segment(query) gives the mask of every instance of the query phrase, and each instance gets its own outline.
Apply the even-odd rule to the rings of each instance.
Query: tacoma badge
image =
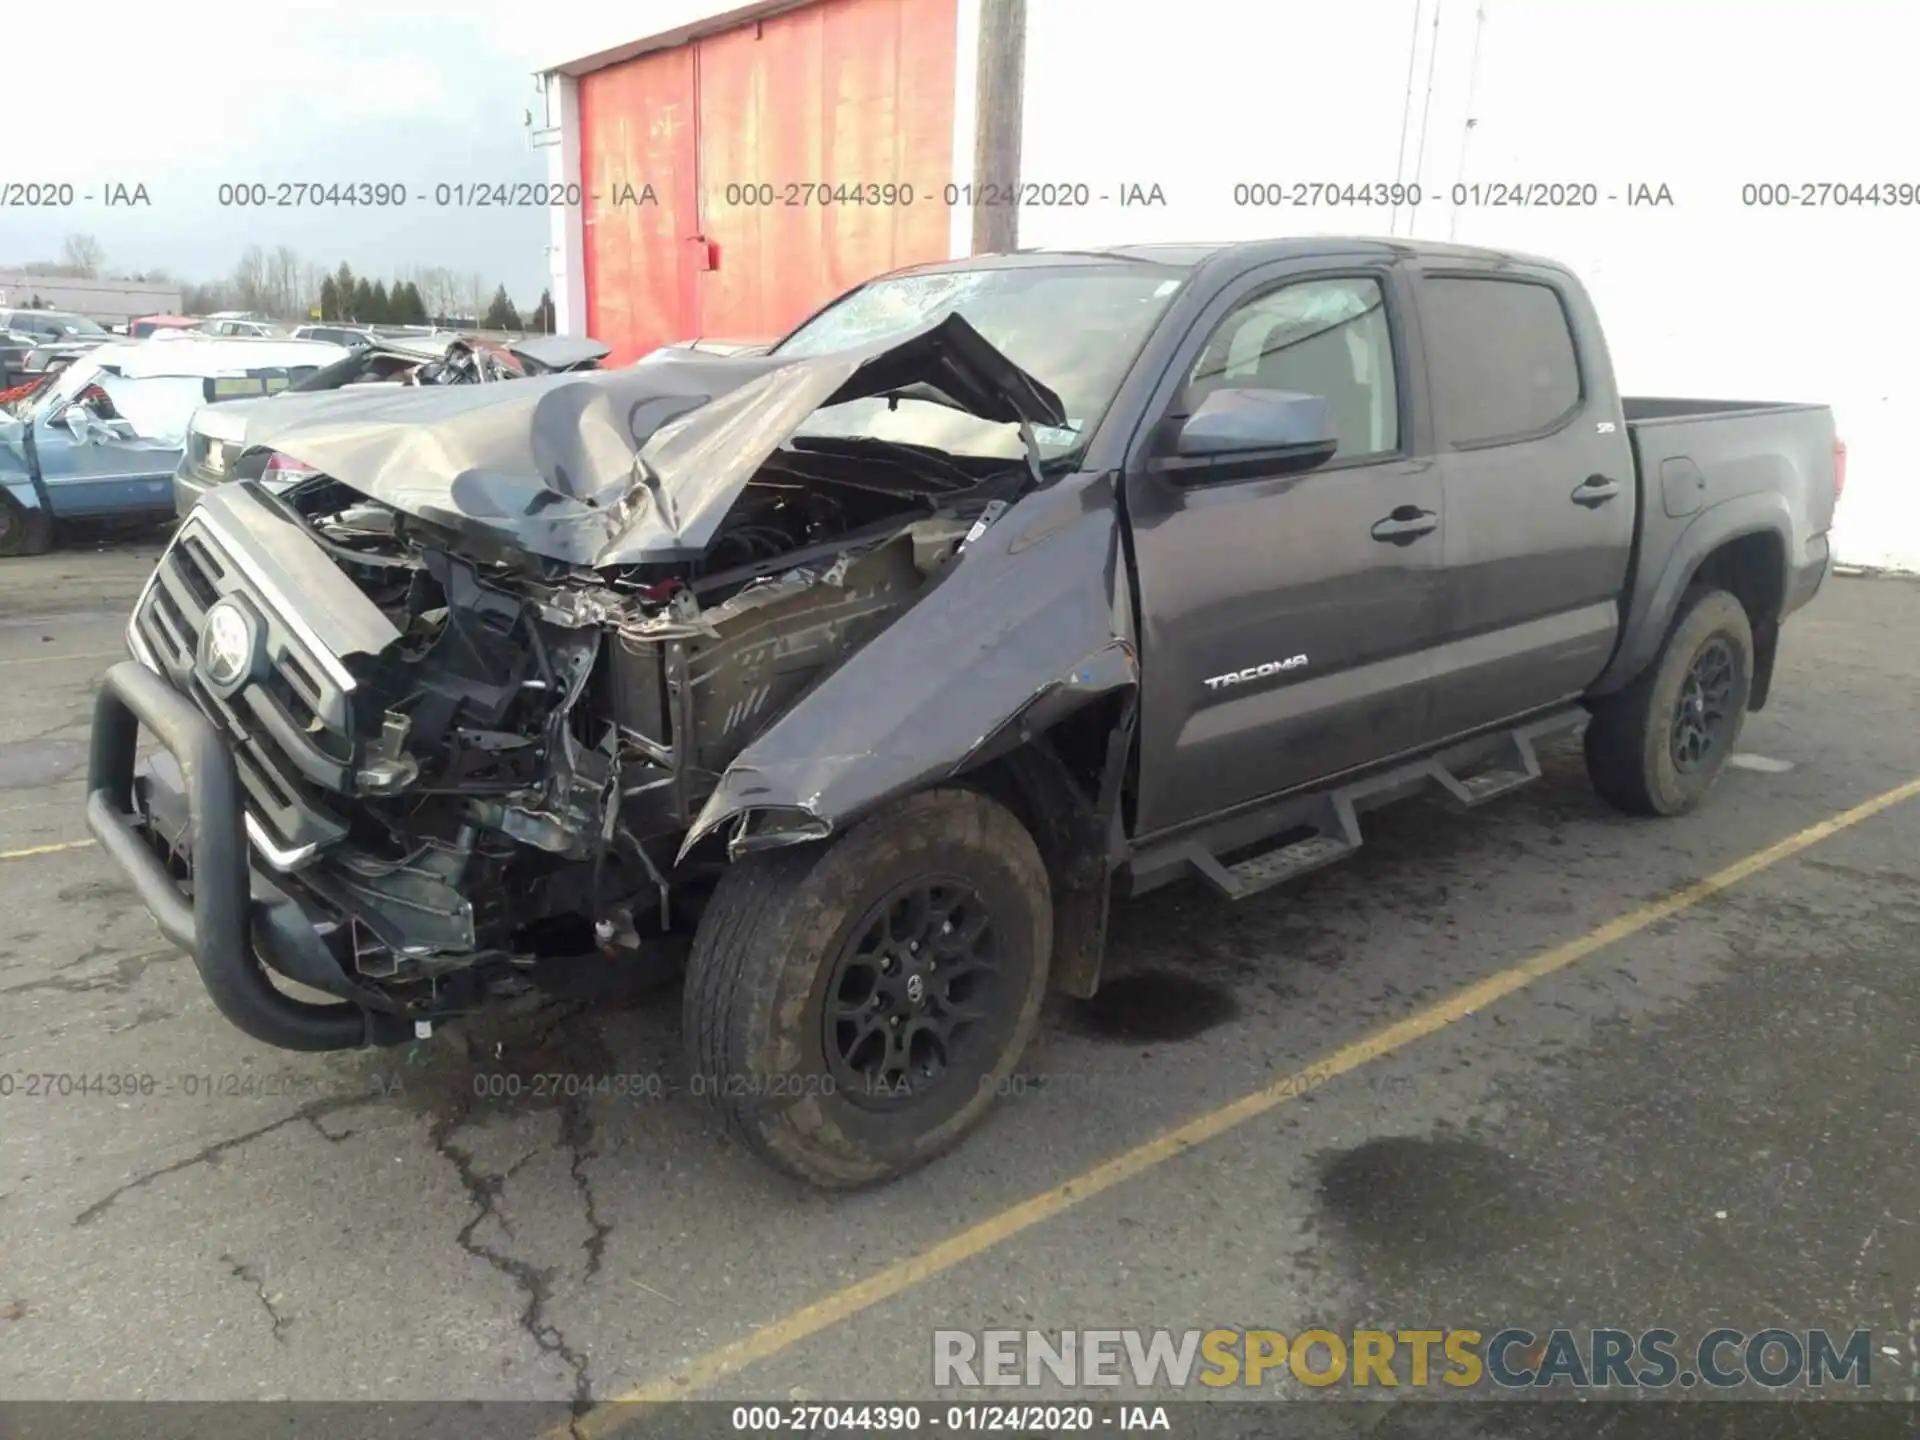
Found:
[[[1211,692],[1249,681],[1266,678],[1272,675],[1304,666],[1308,659],[1303,653],[1284,660],[1268,662],[1231,673],[1206,679],[1204,683]]]

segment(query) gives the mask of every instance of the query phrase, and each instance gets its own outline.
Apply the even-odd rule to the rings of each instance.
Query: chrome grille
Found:
[[[345,792],[353,775],[357,741],[353,726],[352,676],[304,634],[287,600],[260,582],[211,520],[198,510],[182,523],[138,600],[129,624],[128,641],[138,658],[195,701],[229,739],[246,799],[248,828],[257,849],[278,868],[293,868],[347,832],[328,799]],[[199,646],[208,610],[229,596],[239,596],[260,620],[263,660],[246,680],[232,688],[210,685],[199,663]]]

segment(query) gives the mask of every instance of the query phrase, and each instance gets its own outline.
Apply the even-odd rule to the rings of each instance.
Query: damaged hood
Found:
[[[771,355],[712,356],[688,351],[628,369],[533,377],[503,386],[410,387],[359,399],[349,407],[281,407],[277,396],[248,418],[247,443],[273,448],[399,511],[563,562],[596,567],[689,558],[702,552],[752,477],[816,410],[857,399],[894,394],[943,403],[991,422],[1056,427],[1066,419],[1060,397],[1009,360],[956,313],[914,330],[859,349],[800,359]]]
[[[537,335],[504,343],[503,348],[521,361],[548,371],[563,371],[603,360],[611,351],[611,346],[604,342],[588,338],[553,335]]]

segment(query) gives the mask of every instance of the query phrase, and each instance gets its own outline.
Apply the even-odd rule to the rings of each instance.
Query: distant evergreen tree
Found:
[[[517,331],[524,329],[521,317],[505,291],[504,285],[499,285],[496,290],[481,323],[481,329]]]
[[[415,282],[408,280],[396,286],[393,305],[396,323],[415,325],[428,325],[429,318],[423,298]]]

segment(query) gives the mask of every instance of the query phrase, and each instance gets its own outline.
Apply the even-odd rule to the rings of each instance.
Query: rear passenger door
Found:
[[[1585,294],[1568,274],[1548,267],[1439,265],[1428,261],[1415,282],[1444,496],[1442,643],[1434,656],[1436,723],[1441,735],[1456,736],[1573,699],[1603,670],[1614,645],[1633,534],[1635,500],[1631,451],[1605,348]]]
[[[1137,827],[1140,835],[1163,831],[1413,748],[1431,733],[1426,651],[1434,641],[1443,493],[1417,420],[1407,361],[1417,353],[1399,277],[1390,266],[1332,270],[1323,262],[1266,265],[1228,284],[1191,330],[1152,404],[1128,467],[1127,502],[1141,605],[1143,682]],[[1214,388],[1264,389],[1320,395],[1340,440],[1333,458],[1310,470],[1246,461],[1173,480],[1153,460],[1204,395]]]

